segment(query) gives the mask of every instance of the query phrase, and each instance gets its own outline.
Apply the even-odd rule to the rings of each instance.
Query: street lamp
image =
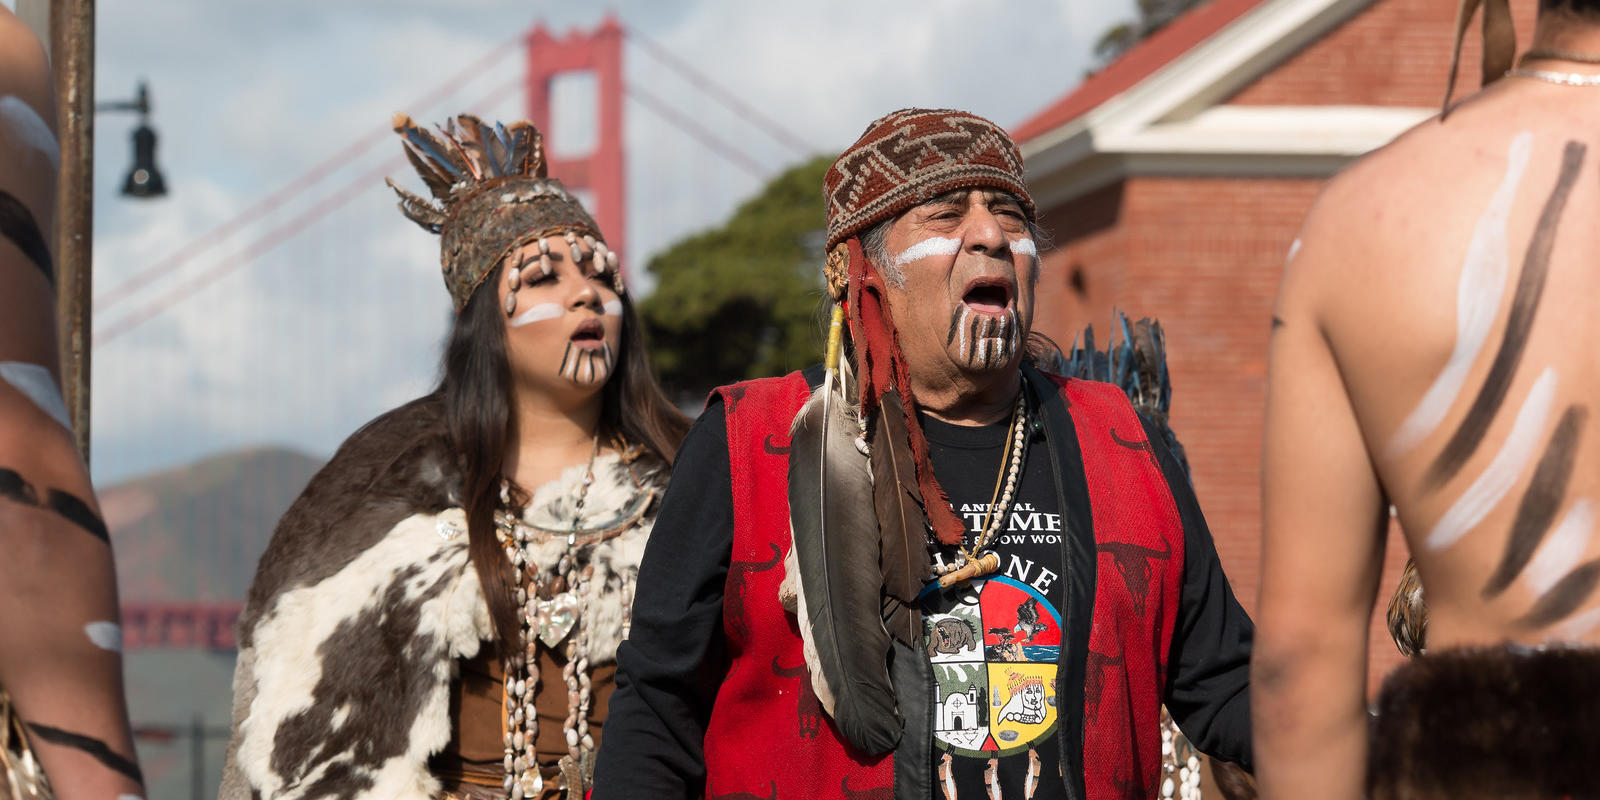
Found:
[[[150,108],[149,95],[146,82],[140,81],[135,100],[104,103],[96,105],[96,111],[137,111],[140,116],[140,122],[133,132],[133,164],[129,171],[123,186],[122,194],[137,198],[148,198],[164,196],[167,191],[163,175],[155,164],[156,132],[147,124]]]

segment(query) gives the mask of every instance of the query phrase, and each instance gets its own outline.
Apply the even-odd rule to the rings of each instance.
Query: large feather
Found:
[[[474,178],[481,181],[495,175],[486,157],[486,144],[484,140],[482,122],[475,117],[468,115],[461,115],[447,122],[446,131],[450,140],[455,143]]]
[[[434,197],[442,200],[450,197],[452,186],[458,181],[454,176],[407,142],[403,142],[403,149],[408,160],[427,186]]]
[[[928,526],[898,392],[890,390],[883,395],[876,418],[871,451],[874,500],[880,536],[880,555],[884,592],[887,596],[884,605],[886,627],[893,637],[916,649],[922,642],[922,617],[916,600],[932,569],[927,546]]]
[[[399,207],[406,216],[431,233],[440,233],[447,214],[435,204],[401,187],[391,179],[386,178],[385,182],[395,191],[400,198]]]
[[[816,694],[843,737],[860,750],[876,755],[891,751],[903,731],[888,670],[890,639],[880,615],[883,580],[879,564],[879,536],[868,463],[854,446],[855,429],[832,371],[796,416],[792,429],[789,474],[789,500],[793,551],[799,574],[798,617],[808,663],[817,665],[810,675]]]
[[[454,164],[431,134],[417,126],[410,116],[403,113],[396,113],[393,118],[393,128],[402,138],[403,147],[409,161],[423,179],[435,197],[443,201],[450,196],[451,187],[466,177],[458,165]]]
[[[510,143],[509,137],[505,128],[501,123],[496,122],[492,130],[486,128],[484,137],[486,156],[494,176],[503,176],[511,174],[511,161],[509,153]]]

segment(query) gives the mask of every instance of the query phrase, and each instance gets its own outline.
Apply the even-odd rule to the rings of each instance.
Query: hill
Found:
[[[115,548],[120,592],[122,602],[241,600],[275,524],[323,462],[291,449],[268,447],[221,454],[185,467],[141,477],[99,490],[99,497]]]

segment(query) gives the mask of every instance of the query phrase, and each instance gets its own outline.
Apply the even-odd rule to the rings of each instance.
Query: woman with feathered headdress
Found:
[[[610,692],[615,649],[628,630],[634,581],[666,473],[688,424],[661,394],[645,359],[638,319],[619,273],[618,258],[577,200],[545,173],[541,136],[531,124],[490,125],[463,114],[436,135],[401,115],[394,126],[432,199],[395,187],[404,214],[441,238],[443,273],[457,312],[437,391],[377,418],[350,437],[286,514],[260,564],[240,625],[233,732],[220,796],[274,798],[583,797]]]

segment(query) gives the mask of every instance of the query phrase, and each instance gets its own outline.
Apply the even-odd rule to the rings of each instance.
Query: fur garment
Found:
[[[428,759],[450,741],[449,690],[461,659],[474,657],[492,636],[490,617],[468,550],[465,515],[459,506],[460,480],[448,451],[440,403],[430,396],[379,417],[348,439],[285,515],[261,561],[239,625],[239,653],[234,680],[233,729],[219,797],[223,800],[313,798],[344,800],[431,800],[441,788],[428,769]],[[601,455],[579,521],[581,528],[608,528],[632,520],[629,529],[590,548],[576,549],[579,566],[591,559],[596,571],[583,598],[591,664],[614,662],[644,545],[654,521],[654,500],[665,487],[666,470],[646,455],[628,465],[615,455]],[[576,465],[534,493],[523,520],[534,527],[563,531],[541,546],[538,563],[551,576],[570,530],[585,465]]]
[[[1531,648],[1506,646],[1434,652],[1414,658],[1387,678],[1381,692],[1369,757],[1369,796],[1379,800],[1514,798],[1520,799],[1600,798],[1600,664],[1600,650],[1571,647]]]

